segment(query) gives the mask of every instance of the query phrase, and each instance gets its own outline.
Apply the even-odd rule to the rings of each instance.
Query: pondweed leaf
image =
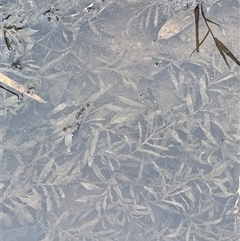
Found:
[[[175,76],[172,72],[172,70],[171,72],[168,68],[168,73],[172,82],[174,85],[174,86],[179,93],[179,82]]]
[[[156,149],[154,150],[164,151],[168,151],[169,149],[169,147],[162,146],[157,144],[155,145],[148,142],[147,142],[143,144],[149,146],[151,146],[149,147]]]
[[[193,113],[194,110],[193,103],[190,93],[189,95],[188,93],[185,99],[186,100],[186,104],[188,108],[190,114]]]
[[[72,140],[72,133],[69,133],[65,135],[64,140],[65,146],[67,147],[67,151],[70,152],[71,152]]]
[[[113,184],[112,187],[114,191],[115,191],[118,196],[118,197],[122,202],[123,200],[122,192],[120,188],[117,184],[117,181],[116,184]]]
[[[35,190],[37,189],[32,189],[33,192],[30,194],[23,193],[23,192],[19,190],[15,192],[14,193],[15,196],[19,198],[22,202],[27,204],[30,207],[37,210],[40,209],[42,209],[41,202],[42,199],[40,194]]]
[[[57,190],[57,186],[55,186],[51,185],[51,190],[52,198],[56,204],[57,207],[60,208],[62,204],[62,201],[60,195],[59,195]]]
[[[91,167],[96,176],[104,183],[108,183],[108,180],[105,178],[100,169],[97,165],[93,163]]]
[[[154,191],[152,187],[147,186],[143,186],[145,190],[146,190],[154,196],[156,200],[158,200],[158,196],[156,192]]]
[[[96,129],[92,128],[93,139],[91,141],[91,146],[90,155],[93,156],[95,152],[98,140],[99,135],[99,131]]]
[[[118,99],[122,102],[127,105],[130,105],[132,108],[134,106],[140,108],[144,108],[145,106],[144,105],[134,101],[123,96],[118,96]]]
[[[150,155],[152,155],[156,157],[160,157],[160,153],[158,153],[154,151],[140,148],[137,150],[143,153],[146,153]]]
[[[162,202],[167,203],[174,206],[176,209],[176,207],[180,208],[180,209],[185,211],[185,210],[184,206],[180,203],[175,201],[176,200],[171,200],[163,199]]]
[[[48,173],[52,171],[51,170],[54,164],[54,160],[53,158],[51,159],[47,162],[39,175],[38,180],[41,184],[45,178],[50,174]]]
[[[174,230],[173,233],[169,234],[167,234],[167,237],[174,238],[179,237],[181,235],[180,231],[182,230],[183,224],[184,224],[182,220],[181,221],[178,227],[176,227],[178,228]]]
[[[83,203],[87,203],[96,201],[99,197],[100,196],[92,195],[85,195],[87,196],[83,196],[75,200],[75,203],[79,204]]]
[[[81,185],[86,189],[90,191],[93,190],[99,190],[100,188],[96,185],[92,183],[84,182],[80,182]]]
[[[202,101],[202,106],[206,106],[204,105],[208,104],[209,100],[209,98],[206,92],[206,77],[204,74],[199,80],[199,89]]]

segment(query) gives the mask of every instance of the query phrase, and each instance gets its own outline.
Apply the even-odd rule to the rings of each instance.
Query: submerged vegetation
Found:
[[[240,66],[240,62],[230,51],[222,42],[215,37],[209,25],[209,23],[216,24],[214,25],[220,26],[220,25],[207,18],[204,13],[203,6],[203,4],[198,4],[194,10],[195,21],[196,37],[196,49],[192,52],[196,51],[199,52],[199,48],[204,42],[209,34],[209,32],[214,40],[216,46],[225,62],[230,69],[229,63],[227,61],[225,54],[231,58],[236,64]],[[206,25],[208,29],[207,33],[201,41],[199,41],[199,24],[200,10],[199,6],[201,6],[201,13],[204,19]]]
[[[0,115],[2,126],[0,152],[3,157],[1,171],[0,189],[2,193],[0,219],[3,225],[2,238],[9,241],[30,239],[39,241],[70,240],[116,240],[183,241],[238,240],[240,236],[239,229],[240,182],[239,177],[239,69],[223,71],[220,64],[214,60],[214,55],[203,55],[199,60],[191,60],[180,42],[171,39],[166,47],[159,41],[152,41],[152,32],[156,33],[162,23],[161,15],[169,13],[166,9],[173,1],[126,1],[93,1],[60,0],[53,5],[44,6],[41,0],[23,1],[30,4],[34,11],[30,11],[28,5],[15,5],[3,10],[7,13],[21,6],[30,24],[23,23],[30,31],[27,45],[20,45],[24,50],[21,55],[13,50],[17,42],[11,42],[11,49],[2,40],[1,64],[5,75],[19,81],[20,86],[35,86],[23,89],[29,94],[34,89],[48,102],[44,105],[37,102],[20,100],[3,90],[0,96],[2,103]],[[234,61],[210,28],[204,38],[200,42],[196,20],[196,52],[211,32],[221,54],[227,54]],[[6,26],[18,26],[18,9],[10,15]],[[196,19],[200,19],[200,11],[207,24],[215,24],[204,15],[203,7],[194,6]],[[206,4],[214,3],[210,8],[215,9],[215,1],[205,0]],[[234,9],[229,3],[226,16]],[[178,46],[179,52],[174,52],[174,46]],[[232,27],[239,24],[233,19]],[[183,1],[176,1],[181,5]]]

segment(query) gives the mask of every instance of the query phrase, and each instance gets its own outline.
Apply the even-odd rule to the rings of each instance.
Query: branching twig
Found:
[[[196,39],[196,47],[190,55],[191,56],[195,51],[199,52],[199,48],[201,45],[205,40],[209,34],[210,33],[215,42],[216,46],[224,60],[228,67],[230,68],[230,66],[226,58],[225,54],[231,58],[236,64],[240,66],[240,62],[230,51],[222,42],[215,37],[209,25],[209,23],[215,24],[216,25],[220,27],[220,25],[213,21],[207,18],[204,13],[203,9],[203,5],[201,3],[201,13],[208,29],[208,31],[200,43],[199,40],[199,3],[194,10],[195,17],[195,21]]]

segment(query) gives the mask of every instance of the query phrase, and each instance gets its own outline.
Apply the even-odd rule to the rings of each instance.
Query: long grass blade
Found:
[[[225,51],[222,49],[222,45],[225,46],[220,42],[222,41],[220,41],[215,37],[214,36],[214,40],[217,47],[220,53],[228,67],[230,68],[230,67],[228,63],[225,55],[224,54]]]
[[[199,52],[199,14],[200,16],[199,9],[199,3],[194,10],[195,21],[195,25],[196,41],[196,51]]]
[[[236,64],[240,66],[240,62],[230,51],[221,41],[216,38],[214,38],[215,42],[223,52],[231,58]]]
[[[207,21],[220,27],[221,26],[217,23],[211,20],[206,17],[203,10],[203,6],[201,4],[201,11],[202,15],[205,20],[206,21]]]
[[[200,47],[203,43],[207,37],[210,32],[209,29],[208,31],[204,37],[199,44],[198,47]],[[192,53],[191,53],[189,57],[191,57],[191,55],[198,49],[196,48],[195,48]]]

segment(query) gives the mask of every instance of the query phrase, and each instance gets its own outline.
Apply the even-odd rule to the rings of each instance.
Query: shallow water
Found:
[[[1,44],[1,65],[3,73],[23,85],[32,87],[48,104],[42,104],[23,96],[19,100],[3,89],[0,96],[2,101],[1,114],[2,157],[1,174],[2,207],[1,214],[3,239],[8,240],[214,240],[236,240],[239,234],[237,228],[239,189],[239,67],[229,58],[230,69],[226,66],[210,35],[200,48],[200,52],[189,56],[195,47],[195,26],[186,29],[168,39],[157,40],[159,29],[176,13],[182,10],[179,2],[157,1],[54,1],[16,1],[3,6],[1,30],[13,24],[24,27],[25,32],[12,33],[11,50],[7,48],[3,34]],[[205,1],[204,9],[208,18],[221,24],[226,33],[216,26],[211,26],[214,33],[239,59],[238,32],[238,1]],[[10,65],[18,59],[23,70],[13,70]],[[207,30],[203,22],[200,23],[200,33],[201,39]],[[32,28],[38,32],[30,35]]]

